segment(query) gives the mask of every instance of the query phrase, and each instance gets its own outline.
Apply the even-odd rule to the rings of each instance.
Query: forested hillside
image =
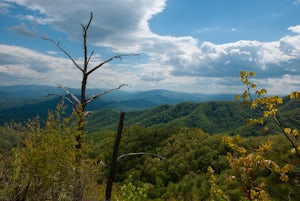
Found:
[[[261,131],[252,125],[246,125],[246,120],[250,118],[255,118],[261,115],[263,111],[258,109],[254,110],[246,106],[242,102],[236,101],[208,101],[210,102],[196,103],[191,103],[185,102],[174,105],[163,105],[146,110],[136,111],[129,111],[126,115],[126,125],[139,124],[145,127],[158,128],[172,128],[177,127],[200,128],[205,132],[209,134],[222,133],[233,134],[233,135],[238,133],[243,136],[255,136],[262,134]],[[91,114],[88,118],[88,125],[87,127],[90,132],[98,131],[99,130],[116,129],[119,116],[119,111],[110,109],[106,109]],[[288,126],[300,127],[300,109],[299,107],[300,103],[299,99],[291,100],[287,97],[285,103],[279,107],[281,121]],[[272,127],[272,123],[266,122],[267,126]]]
[[[128,111],[126,117],[126,124],[129,125],[137,123],[147,127],[163,127],[167,128],[176,127],[202,128],[205,132],[210,134],[223,132],[227,131],[228,132],[244,125],[247,118],[258,115],[259,111],[253,111],[243,106],[242,102],[227,101],[210,101],[212,102],[194,103],[188,103],[186,102],[175,105],[163,105],[150,109],[139,111]],[[89,131],[93,131],[107,129],[115,129],[118,122],[118,111],[112,110],[101,110],[103,111],[96,112],[88,116],[88,127]],[[104,123],[97,123],[102,122]]]
[[[262,113],[261,109],[256,110],[250,109],[240,101],[211,101],[200,103],[191,103],[185,102],[174,105],[162,105],[146,110],[128,111],[125,116],[123,132],[118,155],[129,155],[119,159],[113,194],[113,200],[176,200],[245,200],[247,193],[242,189],[243,185],[248,185],[244,173],[241,178],[235,179],[237,173],[228,159],[229,153],[240,156],[224,139],[229,135],[235,135],[246,136],[242,138],[236,138],[234,147],[242,146],[248,156],[256,155],[266,161],[276,161],[279,167],[285,168],[287,164],[292,164],[293,169],[299,167],[299,160],[290,151],[290,145],[284,136],[275,133],[276,127],[272,121],[267,121],[262,125],[246,124],[246,119],[259,117]],[[60,106],[47,119],[40,128],[38,121],[31,121],[24,125],[11,124],[0,128],[1,146],[1,199],[6,200],[17,192],[27,193],[31,200],[38,199],[44,199],[48,196],[63,196],[66,201],[70,199],[70,188],[67,186],[72,184],[72,173],[71,168],[73,163],[74,149],[72,149],[72,137],[76,131],[76,117],[64,117],[67,110]],[[109,168],[120,112],[112,109],[104,109],[89,115],[87,119],[88,126],[84,146],[84,154],[86,178],[85,199],[90,200],[103,200],[104,195],[105,183],[109,175]],[[283,173],[279,173],[270,168],[259,167],[258,169],[253,168],[250,179],[254,181],[252,187],[261,188],[269,195],[270,200],[299,200],[298,173],[296,169],[290,173],[286,171],[290,179],[290,183],[280,179]],[[284,104],[280,105],[279,109],[280,119],[282,123],[295,129],[299,129],[299,98],[293,99],[285,98]],[[263,144],[272,143],[272,148],[264,153],[255,151]],[[159,158],[150,155],[130,155],[131,153],[150,153],[163,157]],[[44,193],[36,195],[35,190]],[[265,126],[269,128],[268,132],[264,131]],[[252,165],[257,162],[251,161]]]

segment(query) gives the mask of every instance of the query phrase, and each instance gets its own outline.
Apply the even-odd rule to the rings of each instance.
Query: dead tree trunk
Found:
[[[66,96],[61,96],[65,99],[71,104],[78,116],[78,124],[77,133],[75,137],[76,143],[75,147],[76,151],[75,156],[75,169],[73,193],[73,201],[82,201],[83,197],[84,182],[80,171],[80,167],[82,159],[82,140],[84,132],[85,117],[86,113],[86,108],[87,104],[95,99],[99,98],[103,95],[114,90],[117,90],[126,85],[127,84],[121,84],[120,86],[89,97],[86,96],[86,89],[89,75],[100,68],[107,63],[115,59],[121,59],[126,56],[137,56],[140,54],[126,54],[116,55],[90,68],[89,69],[90,60],[94,54],[93,50],[89,55],[87,41],[87,33],[93,18],[93,14],[91,13],[89,21],[86,25],[81,24],[82,30],[83,54],[83,65],[79,65],[79,64],[65,49],[61,47],[60,43],[48,38],[44,37],[43,39],[51,42],[69,58],[78,70],[82,71],[81,93],[79,99],[65,88],[61,86],[60,87],[66,92]],[[54,94],[48,94],[51,95],[56,95]]]
[[[118,160],[117,161],[118,156],[118,152],[119,146],[121,140],[123,128],[125,113],[126,112],[121,112],[120,117],[118,129],[114,144],[112,158],[111,162],[109,178],[108,178],[106,186],[106,190],[105,201],[110,201],[111,199],[112,187],[114,180],[116,172]]]

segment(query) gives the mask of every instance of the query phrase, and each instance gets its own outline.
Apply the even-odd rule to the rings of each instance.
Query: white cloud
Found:
[[[116,86],[115,81],[128,83],[135,89],[166,88],[190,91],[209,92],[237,90],[239,85],[238,78],[240,70],[254,70],[261,78],[272,77],[271,83],[275,80],[282,83],[287,80],[286,75],[300,76],[300,25],[293,26],[288,28],[293,34],[280,38],[276,41],[266,42],[244,40],[223,44],[216,44],[204,41],[201,45],[198,40],[190,36],[179,37],[169,36],[162,36],[152,32],[148,23],[153,16],[163,11],[166,5],[166,0],[142,0],[138,1],[128,0],[101,1],[97,0],[90,0],[86,1],[72,0],[57,1],[11,0],[11,2],[15,2],[34,10],[35,15],[17,16],[21,19],[45,25],[50,25],[54,28],[63,31],[73,38],[81,37],[80,23],[86,23],[92,11],[94,15],[89,34],[89,41],[96,45],[105,47],[117,52],[129,53],[134,52],[146,54],[150,61],[144,61],[139,65],[126,66],[114,65],[121,68],[104,68],[91,77],[89,85],[93,87]],[[34,75],[34,79],[55,84],[59,83],[74,86],[80,82],[80,76],[69,61],[57,57],[49,51],[47,56],[27,49],[19,49],[13,46],[2,46],[6,51],[0,51],[0,59],[4,59],[0,66],[2,74],[10,72],[10,76],[18,74],[17,65],[25,71],[19,76]],[[98,55],[92,62],[97,62],[102,58]],[[63,66],[68,66],[68,68],[57,68],[57,64]],[[206,28],[200,31],[211,31],[211,28]],[[234,32],[236,28],[226,30]],[[199,90],[192,86],[199,85]]]
[[[146,0],[135,1],[131,0],[116,0],[112,1],[100,0],[89,0],[85,1],[73,0],[68,0],[52,2],[50,1],[44,2],[32,0],[9,0],[34,10],[39,11],[39,15],[34,17],[29,15],[23,16],[18,16],[21,18],[36,21],[42,24],[49,23],[56,29],[63,31],[76,38],[80,33],[80,23],[86,24],[90,16],[90,12],[93,12],[93,21],[90,29],[91,31],[89,37],[90,41],[98,45],[103,45],[118,50],[125,50],[131,52],[137,50],[136,44],[138,39],[142,36],[144,37],[150,34],[151,36],[151,31],[149,30],[148,21],[156,14],[163,11],[163,10],[166,5],[166,0],[154,0],[150,1]]]
[[[168,61],[174,65],[174,69],[173,73],[177,75],[184,75],[209,77],[230,76],[234,75],[237,72],[242,69],[252,69],[262,76],[266,76],[279,77],[285,74],[293,73],[300,74],[299,61],[300,57],[300,51],[299,47],[300,43],[300,35],[288,36],[282,38],[278,41],[270,42],[248,41],[239,41],[232,43],[218,45],[208,42],[204,42],[198,49],[190,43],[189,45],[190,49],[194,49],[193,53],[184,51],[185,57],[178,57],[178,54],[170,54]],[[292,72],[292,68],[297,68],[298,70]],[[185,55],[193,55],[189,57]]]
[[[13,46],[0,44],[0,58],[1,62],[0,67],[0,85],[17,84],[40,84],[55,85],[60,84],[64,86],[79,88],[81,83],[81,72],[73,65],[69,59],[56,57],[42,54],[35,51],[17,46]],[[122,65],[116,70],[113,68],[109,68],[110,65],[108,64],[98,72],[94,73],[90,77],[88,85],[92,87],[107,88],[113,88],[123,83],[133,84],[139,81],[136,75],[133,75],[130,71],[134,67],[130,66],[121,67]],[[99,63],[99,57],[97,54],[90,62],[91,66],[94,66]],[[80,64],[81,60],[75,60]],[[119,64],[122,64],[121,60]]]
[[[0,44],[0,50],[1,66],[0,64],[1,79],[0,84],[5,85],[10,82],[10,79],[18,80],[22,81],[27,80],[26,83],[30,82],[31,84],[35,83],[48,84],[54,85],[67,81],[61,78],[64,74],[71,77],[76,74],[70,62],[66,59],[53,57],[42,54],[29,49],[17,46],[13,46]],[[77,80],[73,78],[70,78],[69,83],[72,79]]]
[[[299,35],[300,31],[300,25],[295,25],[297,26],[292,26],[287,29],[291,31],[293,31],[291,32],[298,33]],[[299,0],[299,2],[300,2],[300,1]]]

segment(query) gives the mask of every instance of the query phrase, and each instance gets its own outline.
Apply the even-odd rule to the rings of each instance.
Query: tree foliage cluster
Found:
[[[1,177],[0,200],[71,200],[74,183],[75,175],[74,169],[78,167],[75,160],[76,150],[76,140],[78,120],[76,115],[72,115],[68,117],[64,117],[65,107],[63,104],[59,104],[55,112],[49,112],[48,118],[41,127],[40,119],[30,120],[23,126],[13,124],[5,126],[1,128],[1,132],[5,137],[8,133],[13,138],[9,139],[5,139],[4,144],[3,152],[1,152]],[[85,189],[89,188],[90,180],[94,177],[95,173],[101,171],[101,165],[94,162],[85,154],[83,148],[82,161],[80,165],[80,170],[84,176],[82,179],[86,185]]]
[[[247,119],[253,117],[258,117],[259,113],[243,106],[243,104],[239,102],[229,101],[208,101],[210,102],[194,103],[185,102],[174,105],[163,105],[150,109],[138,111],[127,111],[125,124],[130,125],[138,123],[146,127],[157,128],[189,127],[194,128],[201,128],[207,133],[211,134],[232,131],[233,134],[236,128],[237,129],[244,126]],[[110,109],[106,109],[94,113],[87,117],[88,124],[87,125],[87,129],[91,132],[102,130],[111,130],[116,128],[118,120],[118,112]]]
[[[207,133],[211,134],[220,133],[226,133],[230,135],[240,134],[242,136],[255,136],[269,134],[264,132],[261,128],[267,127],[271,132],[276,126],[271,119],[265,119],[264,124],[257,125],[251,124],[245,124],[245,122],[252,118],[253,119],[263,116],[263,110],[259,108],[253,109],[246,107],[243,102],[225,101],[209,101],[211,102],[193,103],[186,102],[175,105],[162,105],[151,109],[135,111],[129,111],[126,113],[125,124],[130,125],[138,123],[146,127],[157,128],[169,128],[180,127],[201,128]],[[116,129],[119,115],[117,111],[109,109],[105,109],[94,113],[87,117],[87,128],[89,132],[94,132],[102,130],[112,130]],[[291,127],[300,128],[300,110],[299,106],[300,102],[299,98],[295,99],[291,99],[288,97],[283,97],[284,101],[282,105],[278,105],[278,114],[281,122],[285,125]],[[159,122],[164,121],[165,123]]]

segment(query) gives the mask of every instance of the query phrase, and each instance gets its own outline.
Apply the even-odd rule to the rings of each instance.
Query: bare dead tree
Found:
[[[116,137],[114,143],[112,158],[111,162],[110,171],[109,177],[106,184],[106,188],[105,201],[110,201],[111,199],[112,186],[114,181],[117,167],[117,160],[119,145],[121,140],[123,129],[125,114],[125,112],[121,112],[120,117],[118,129]]]
[[[81,93],[79,99],[73,94],[64,87],[62,86],[58,86],[65,91],[66,95],[62,96],[61,97],[68,101],[72,106],[79,118],[78,125],[76,137],[76,144],[75,146],[76,150],[76,154],[75,163],[80,164],[81,159],[82,141],[83,136],[84,132],[84,126],[86,110],[86,107],[88,103],[114,90],[118,90],[127,84],[122,84],[116,88],[110,89],[92,96],[88,97],[86,95],[86,91],[88,79],[91,74],[102,67],[106,64],[115,59],[121,59],[127,56],[137,56],[140,54],[121,54],[113,56],[106,60],[97,64],[97,65],[90,67],[90,61],[95,51],[91,51],[90,55],[88,51],[87,36],[90,26],[93,19],[93,15],[91,12],[87,25],[81,24],[82,30],[83,56],[83,65],[80,65],[72,56],[69,52],[62,47],[60,43],[52,39],[45,37],[43,39],[52,43],[71,60],[74,65],[78,70],[82,72]],[[83,185],[81,176],[79,170],[75,168],[75,182],[73,192],[73,201],[82,201],[83,195]],[[49,95],[55,95],[54,93]]]
[[[78,167],[75,167],[75,179],[73,191],[73,201],[82,201],[83,197],[83,185],[80,171],[77,169],[80,164],[81,158],[82,140],[84,132],[84,127],[85,117],[87,113],[86,108],[87,104],[96,99],[112,91],[117,90],[128,85],[126,84],[122,84],[115,88],[110,89],[89,97],[86,96],[86,89],[89,76],[104,65],[115,59],[121,59],[127,56],[139,56],[139,54],[124,54],[116,55],[90,68],[90,61],[94,53],[94,50],[88,55],[87,34],[89,28],[93,18],[93,14],[91,13],[89,21],[86,25],[81,24],[82,30],[83,54],[84,54],[82,66],[72,57],[70,53],[63,48],[60,43],[52,39],[45,37],[43,39],[52,43],[69,58],[78,70],[82,72],[82,78],[81,91],[80,98],[78,98],[66,88],[60,85],[59,86],[65,93],[65,95],[49,94],[51,96],[58,96],[66,100],[70,103],[74,110],[77,114],[79,118],[76,139],[76,146],[75,144],[76,152],[75,161],[78,165]],[[117,168],[118,161],[122,158],[128,156],[148,155],[162,159],[164,158],[155,154],[143,152],[135,153],[124,154],[118,157],[118,151],[121,138],[123,130],[123,126],[124,122],[125,112],[121,112],[120,115],[119,125],[115,139],[110,169],[110,174],[107,182],[105,200],[110,201],[111,197],[112,187],[114,180]]]

